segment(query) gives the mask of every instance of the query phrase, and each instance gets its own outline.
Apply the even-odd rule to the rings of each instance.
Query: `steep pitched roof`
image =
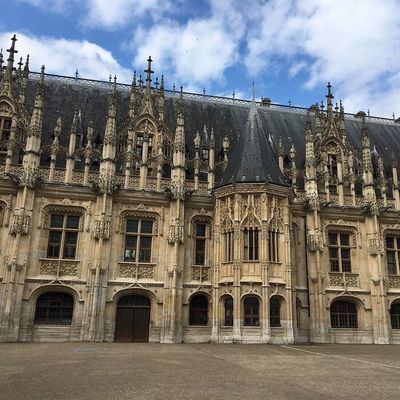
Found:
[[[235,149],[230,155],[227,166],[216,186],[223,186],[231,183],[248,182],[265,182],[288,186],[287,180],[280,170],[275,157],[273,149],[265,131],[254,101],[253,101],[249,111],[247,119]]]

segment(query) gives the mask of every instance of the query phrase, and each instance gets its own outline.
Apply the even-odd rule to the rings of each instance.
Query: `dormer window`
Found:
[[[208,161],[209,157],[209,150],[204,148],[202,150],[202,158],[204,161]]]
[[[143,135],[137,135],[136,138],[135,152],[137,156],[142,157],[143,143]]]

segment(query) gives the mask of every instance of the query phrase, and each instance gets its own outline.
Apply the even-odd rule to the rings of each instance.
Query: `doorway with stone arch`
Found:
[[[139,343],[148,342],[149,338],[149,326],[150,320],[151,302],[146,296],[133,294],[134,295],[125,295],[118,300],[117,307],[116,317],[115,338],[115,342],[133,342]]]

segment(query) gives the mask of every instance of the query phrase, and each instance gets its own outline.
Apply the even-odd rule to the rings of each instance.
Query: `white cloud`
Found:
[[[370,108],[373,113],[390,115],[391,111],[386,99],[391,98],[391,108],[395,107],[400,111],[400,85],[394,77],[398,70],[398,61],[400,57],[400,13],[397,0],[376,1],[372,0],[355,1],[339,0],[332,2],[313,0],[305,2],[298,0],[273,0],[261,6],[255,23],[250,25],[247,37],[248,49],[246,64],[249,70],[256,74],[262,72],[277,57],[283,57],[293,65],[289,70],[289,76],[296,72],[298,56],[307,59],[309,77],[303,86],[307,89],[311,89],[329,80],[334,81],[336,89],[344,99],[348,109],[355,111],[361,108]]]
[[[111,30],[114,30],[129,23],[133,25],[137,23],[136,19],[147,14],[151,15],[155,19],[159,18],[162,14],[172,7],[170,1],[166,0],[113,0],[111,5],[109,0],[90,0],[84,3],[88,11],[88,15],[83,18],[83,24],[93,28],[103,28]]]
[[[46,66],[46,73],[74,76],[76,68],[79,70],[79,76],[82,77],[103,80],[108,80],[109,74],[117,75],[118,80],[124,82],[130,82],[131,78],[131,72],[120,65],[114,58],[110,52],[95,44],[87,41],[83,41],[60,39],[49,37],[36,37],[17,33],[17,40],[16,47],[18,51],[17,57],[21,56],[25,58],[28,53],[30,54],[30,70],[35,71],[39,71],[42,64]],[[10,47],[10,43],[11,33],[2,33],[0,36],[0,47],[5,49]]]
[[[226,1],[226,10],[221,9],[219,2],[212,8],[210,17],[189,19],[185,24],[181,25],[172,20],[167,20],[148,28],[140,25],[134,33],[131,45],[135,52],[134,64],[141,66],[150,54],[156,62],[157,70],[161,70],[172,80],[185,84],[189,83],[193,86],[209,86],[211,81],[223,81],[225,70],[239,61],[239,43],[244,31],[244,27],[240,25],[240,14],[233,9],[229,7],[230,1]]]

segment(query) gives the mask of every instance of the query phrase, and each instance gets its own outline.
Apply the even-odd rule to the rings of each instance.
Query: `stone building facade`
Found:
[[[29,72],[29,60],[14,65],[16,37],[12,38],[7,61],[0,58],[0,341],[104,341],[290,343],[400,343],[400,202],[397,157],[400,152],[400,121],[372,117],[362,112],[352,115],[345,113],[341,103],[335,106],[329,83],[326,105],[314,105],[307,109],[272,104],[269,99],[253,102],[165,90],[163,78],[152,80],[150,57],[144,81],[135,77],[131,85],[86,80]]]

